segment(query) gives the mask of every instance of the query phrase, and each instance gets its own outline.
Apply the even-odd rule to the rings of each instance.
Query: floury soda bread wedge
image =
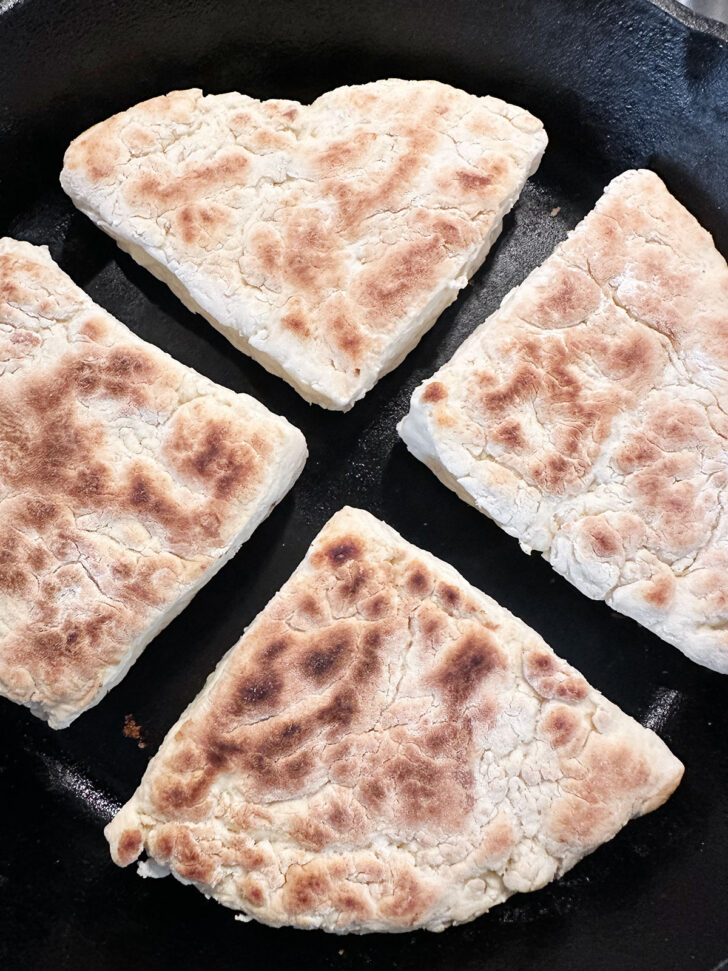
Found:
[[[596,207],[542,265],[515,289],[436,374],[417,389],[399,430],[410,451],[459,495],[493,519],[526,548],[538,550],[581,591],[636,620],[699,663],[719,672],[728,673],[728,268],[709,235],[650,171],[628,171],[610,183]]]
[[[53,262],[46,248],[5,238],[0,241],[0,693],[62,729],[121,679],[146,645],[237,550],[296,480],[307,455],[302,433],[251,398],[219,386],[140,339],[97,305]]]
[[[204,95],[199,89],[180,91],[142,103],[102,122],[78,137],[68,149],[60,182],[75,204],[137,261],[169,285],[187,307],[202,315],[238,348],[290,383],[306,400],[330,409],[347,410],[405,357],[482,262],[530,174],[536,170],[547,141],[541,122],[526,111],[491,97],[477,97],[435,81],[384,80],[330,91],[308,106],[290,101],[259,101],[241,94]]]
[[[115,862],[125,867],[147,853],[139,868],[145,876],[171,873],[227,906],[264,923],[345,932],[437,930],[475,918],[514,893],[536,889],[562,874],[636,816],[660,806],[680,782],[683,767],[659,738],[610,703],[527,626],[463,579],[452,567],[408,543],[391,528],[362,510],[343,508],[321,530],[300,566],[244,633],[167,736],[133,796],[105,830]]]

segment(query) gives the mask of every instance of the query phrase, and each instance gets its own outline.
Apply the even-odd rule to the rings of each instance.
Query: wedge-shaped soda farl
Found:
[[[636,620],[694,660],[717,671],[728,673],[728,266],[708,234],[670,194],[655,173],[629,170],[611,183],[595,208],[554,253],[520,285],[456,352],[451,361],[414,392],[410,411],[398,428],[409,449],[459,495],[492,518],[526,548],[538,550],[581,591]]]
[[[225,657],[198,696],[169,733],[134,795],[105,830],[116,862],[125,866],[146,852],[142,873],[160,875],[170,872],[223,903],[265,923],[344,932],[435,930],[474,918],[518,891],[535,890],[563,873],[634,817],[658,807],[678,785],[683,768],[662,741],[596,692],[531,629],[463,579],[453,568],[414,546],[367,512],[346,508],[335,515],[316,538],[302,564]]]
[[[139,338],[99,307],[60,270],[44,248],[2,238],[0,256],[0,694],[29,707],[56,728],[64,727],[120,680],[145,647],[240,546],[290,488],[305,462],[306,448],[302,433],[251,398],[222,388]]]
[[[347,410],[405,357],[481,264],[529,175],[537,168],[547,140],[541,123],[525,111],[492,97],[476,97],[441,83],[389,80],[331,91],[308,106],[289,101],[259,101],[237,93],[204,96],[200,90],[181,91],[147,101],[96,125],[70,144],[60,182],[75,204],[137,260],[170,286],[183,302],[222,332],[235,346],[293,385],[305,399],[331,409]]]

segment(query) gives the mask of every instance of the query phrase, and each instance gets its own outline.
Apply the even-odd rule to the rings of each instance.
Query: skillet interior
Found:
[[[179,0],[24,0],[0,6],[0,232],[50,246],[53,256],[92,297],[140,334],[224,385],[253,394],[304,430],[312,456],[295,490],[239,554],[154,643],[111,696],[62,733],[54,733],[24,710],[1,702],[0,963],[7,967],[199,967],[274,960],[290,967],[507,968],[714,968],[727,956],[728,752],[724,722],[727,680],[696,666],[638,626],[583,597],[536,556],[527,559],[510,538],[451,494],[408,454],[394,432],[414,386],[449,357],[462,340],[591,207],[608,179],[629,166],[652,166],[728,252],[728,169],[724,140],[728,118],[728,31],[716,25],[704,34],[687,13],[679,21],[646,0],[491,0],[416,0],[401,6],[328,0],[301,5],[290,0]],[[632,825],[555,885],[510,901],[479,920],[436,937],[421,934],[344,939],[235,923],[228,912],[171,880],[153,883],[111,866],[101,828],[117,805],[132,793],[148,759],[215,663],[297,564],[318,528],[344,502],[361,505],[454,566],[532,625],[614,702],[659,731],[687,767],[684,783],[665,808]],[[493,93],[522,105],[544,119],[550,148],[481,272],[415,351],[347,416],[305,406],[292,390],[240,354],[76,212],[56,184],[63,150],[70,139],[94,121],[151,95],[186,85],[307,101],[331,87],[387,76],[434,77],[477,93]],[[143,728],[145,750],[121,733],[129,712]]]

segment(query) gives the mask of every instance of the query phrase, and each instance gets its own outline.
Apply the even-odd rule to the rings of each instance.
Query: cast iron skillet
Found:
[[[728,117],[728,31],[699,21],[668,0],[659,8],[644,0],[414,0],[401,6],[367,0],[245,0],[3,0],[0,11],[0,233],[50,245],[53,256],[92,297],[143,336],[227,387],[252,393],[304,430],[312,457],[295,489],[237,556],[154,643],[111,695],[65,731],[56,734],[22,708],[0,702],[0,964],[4,968],[223,968],[271,963],[289,968],[405,968],[716,969],[728,955],[727,679],[699,667],[633,623],[588,600],[486,519],[460,501],[408,454],[394,432],[414,386],[447,359],[466,336],[591,207],[608,179],[630,166],[652,166],[728,252],[726,137]],[[683,785],[663,809],[633,823],[559,882],[535,894],[516,897],[477,921],[444,933],[342,938],[235,923],[231,913],[172,880],[144,881],[111,865],[101,830],[117,806],[131,794],[149,758],[217,661],[298,563],[319,527],[344,503],[358,504],[381,516],[409,539],[454,564],[467,578],[521,616],[622,708],[656,729],[688,767]],[[240,354],[75,211],[56,184],[63,150],[70,139],[98,119],[152,95],[187,86],[307,100],[334,86],[385,77],[433,78],[514,101],[542,117],[550,136],[550,148],[481,272],[404,363],[346,416],[307,406],[289,387]],[[145,749],[121,732],[128,713],[142,726]]]

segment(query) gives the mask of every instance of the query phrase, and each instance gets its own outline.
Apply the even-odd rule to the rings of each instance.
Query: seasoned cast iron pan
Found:
[[[312,455],[295,489],[243,549],[151,645],[120,686],[70,728],[57,734],[19,707],[0,701],[0,968],[229,968],[272,964],[288,968],[579,969],[716,969],[728,956],[728,734],[725,727],[728,679],[699,667],[635,624],[586,599],[539,558],[523,556],[516,542],[453,495],[404,450],[394,431],[416,383],[432,373],[589,209],[609,179],[630,166],[652,166],[728,252],[728,33],[663,0],[664,10],[645,0],[414,0],[401,6],[369,0],[245,0],[5,0],[0,3],[0,233],[50,245],[53,256],[93,298],[148,340],[230,388],[251,393],[304,430]],[[687,766],[683,784],[665,807],[630,826],[558,882],[537,893],[516,897],[473,923],[444,932],[343,938],[238,924],[230,912],[173,880],[147,881],[111,865],[101,828],[135,787],[151,754],[222,655],[295,567],[318,529],[344,502],[363,506],[454,567],[521,617],[623,709],[657,730]],[[57,187],[63,149],[86,126],[149,96],[186,86],[308,101],[331,87],[384,77],[433,78],[516,102],[544,119],[551,145],[481,272],[408,358],[346,416],[307,406],[288,386],[239,353],[80,215]],[[122,731],[128,713],[141,725],[145,749]]]

